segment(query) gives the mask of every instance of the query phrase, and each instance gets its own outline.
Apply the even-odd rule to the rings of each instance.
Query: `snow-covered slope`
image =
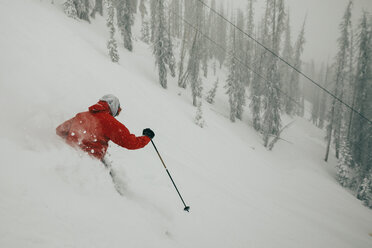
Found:
[[[334,181],[332,165],[323,163],[323,133],[304,119],[296,119],[293,125],[283,133],[283,138],[292,143],[280,141],[271,152],[263,148],[260,136],[249,127],[248,114],[243,122],[231,123],[228,119],[228,109],[221,85],[214,106],[203,103],[206,125],[203,129],[192,123],[196,111],[188,92],[178,89],[175,82],[170,79],[168,90],[162,89],[158,82],[150,47],[138,41],[132,53],[120,49],[120,64],[110,63],[105,46],[108,34],[103,19],[99,17],[91,24],[66,18],[59,4],[51,5],[49,1],[31,0],[0,0],[0,103],[2,107],[0,135],[0,247],[226,247],[372,247],[372,212]],[[192,207],[190,213],[183,212],[183,206],[153,148],[149,146],[137,151],[130,151],[111,145],[110,152],[114,167],[126,185],[126,193],[123,198],[115,191],[108,173],[101,164],[65,145],[55,134],[55,126],[80,111],[84,111],[106,92],[119,96],[123,110],[118,119],[137,135],[141,134],[143,128],[150,127],[156,132],[155,141],[186,202]],[[204,87],[209,88],[214,79]]]

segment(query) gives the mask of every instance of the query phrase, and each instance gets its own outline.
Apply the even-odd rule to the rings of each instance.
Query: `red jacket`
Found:
[[[56,133],[67,141],[66,142],[72,146],[77,146],[81,149],[97,159],[102,159],[105,155],[108,147],[108,143],[110,140],[119,145],[125,148],[133,150],[142,148],[150,142],[150,138],[146,136],[137,137],[130,133],[128,129],[111,115],[109,105],[103,101],[99,101],[98,103],[88,108],[90,111],[79,113],[71,119],[63,123],[56,128]]]

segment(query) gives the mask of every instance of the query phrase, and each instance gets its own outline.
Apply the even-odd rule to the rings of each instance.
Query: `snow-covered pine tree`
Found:
[[[214,99],[216,94],[219,82],[219,78],[218,77],[214,84],[212,88],[211,88],[207,94],[206,101],[211,104],[215,103],[214,102]]]
[[[205,123],[204,118],[203,120],[202,104],[202,99],[200,98],[199,97],[197,105],[197,109],[194,121],[195,124],[202,128],[204,127]]]
[[[132,51],[133,49],[132,38],[132,34],[131,27],[133,26],[134,22],[134,6],[132,6],[133,2],[130,0],[116,0],[117,20],[118,26],[121,32],[123,38],[124,44],[124,46],[127,50]]]
[[[279,84],[280,76],[278,71],[277,58],[271,58],[268,62],[266,75],[267,79],[264,92],[265,96],[265,102],[264,119],[262,131],[263,131],[263,136],[264,146],[267,147],[269,140],[270,136],[274,135],[278,135],[281,126],[280,107]],[[269,19],[271,34],[271,48],[274,53],[278,54],[280,47],[281,37],[284,30],[284,22],[285,18],[284,5],[284,0],[268,0],[268,9],[266,10],[269,14]]]
[[[198,31],[196,31],[195,34],[193,43],[189,53],[189,59],[187,68],[188,74],[188,80],[189,78],[192,93],[193,101],[193,105],[197,107],[197,97],[201,97],[202,87],[202,82],[199,75],[200,67],[200,36]]]
[[[285,110],[288,115],[293,115],[298,112],[298,107],[295,102],[297,102],[300,106],[301,104],[301,98],[299,82],[299,74],[295,70],[291,70],[291,72],[289,82],[289,89],[288,93],[291,98],[287,97],[285,101]],[[295,44],[294,49],[293,64],[296,69],[301,70],[302,63],[301,56],[303,52],[304,48],[305,40],[305,31],[306,17],[305,19],[302,26],[302,27]]]
[[[311,119],[314,125],[317,126],[318,126],[319,121],[320,101],[320,88],[314,85],[311,85],[311,96],[310,100],[312,104],[311,115]],[[323,65],[321,66],[319,74],[316,73],[315,68],[315,64],[312,60],[312,63],[314,67],[314,74],[313,78],[317,78],[317,80],[319,83],[324,73],[323,71],[324,67]]]
[[[182,37],[180,53],[180,59],[178,65],[178,86],[182,88],[186,88],[187,76],[188,78],[187,70],[185,73],[184,70],[184,63],[186,55],[187,38],[188,36],[189,29],[188,29],[185,24]]]
[[[325,120],[326,118],[327,100],[327,94],[325,91],[321,91],[320,94],[319,113],[319,120],[318,127],[321,129],[323,129]],[[328,63],[323,70],[324,71],[325,69],[325,74],[320,76],[322,76],[322,77],[320,81],[322,86],[326,88],[327,88],[329,75],[329,73],[330,75]]]
[[[136,14],[137,12],[138,0],[129,0],[131,1],[131,5],[133,10],[133,13]]]
[[[169,21],[171,36],[178,38],[182,37],[181,36],[182,25],[181,24],[182,22],[180,18],[182,9],[182,5],[180,0],[171,0],[169,7]]]
[[[208,53],[205,51],[208,51],[206,46],[202,46],[204,47],[203,51],[204,51],[202,55],[201,65],[202,65],[203,76],[206,78],[208,77]],[[204,45],[207,43],[203,42]],[[205,38],[204,41],[206,41]]]
[[[203,15],[203,19],[201,21],[201,29],[203,34],[201,38],[201,53],[202,51],[201,58],[201,68],[203,72],[203,75],[206,79],[208,75],[208,69],[209,51],[210,41],[205,38],[204,35],[207,35],[209,38],[209,33],[210,27],[208,24],[206,18],[205,20],[205,15]]]
[[[364,205],[369,206],[367,207],[372,208],[372,170],[370,170],[366,175],[363,180],[358,191],[357,198],[363,201]]]
[[[254,13],[253,0],[248,0],[248,4],[247,11],[248,15],[247,16],[246,28],[245,29],[248,34],[253,35],[254,29]],[[244,38],[242,39],[246,41],[245,48],[245,56],[243,61],[245,61],[245,64],[251,66],[253,62],[254,54],[254,44],[252,40],[250,39]],[[247,87],[251,84],[252,78],[253,76],[251,71],[246,68],[245,69],[245,86],[248,86]]]
[[[119,55],[117,49],[117,43],[114,36],[115,36],[115,30],[114,21],[115,9],[113,5],[113,0],[105,0],[105,2],[107,9],[107,17],[106,24],[109,29],[110,35],[109,42],[108,40],[107,46],[112,63],[113,62],[118,62],[119,60]]]
[[[213,70],[213,75],[216,76],[217,68],[216,60],[213,60],[212,66]]]
[[[288,12],[285,23],[284,40],[284,45],[282,53],[282,58],[286,61],[292,64],[293,63],[292,58],[293,60],[293,50],[291,33],[290,18],[289,10],[286,12]],[[280,88],[285,94],[286,95],[290,96],[289,88],[290,78],[290,73],[291,71],[289,66],[284,63],[280,63],[279,65],[280,81]],[[291,100],[288,97],[284,96],[281,100],[281,105],[285,106],[286,102]]]
[[[178,64],[178,86],[182,88],[186,88],[187,87],[188,75],[189,73],[187,69],[185,71],[185,61],[187,54],[188,49],[189,51],[189,45],[191,34],[193,33],[192,30],[191,26],[188,24],[184,24],[183,27],[181,45],[180,54],[180,58]],[[183,17],[186,21],[194,26],[192,23],[195,21],[195,6],[197,5],[194,5],[195,0],[192,0],[188,1],[184,1],[184,5],[183,9],[184,9]],[[181,14],[182,17],[182,11],[180,14]]]
[[[266,69],[268,57],[267,51],[259,46],[260,45],[255,44],[255,49],[253,69],[254,72],[251,85],[251,92],[250,96],[251,100],[250,106],[252,114],[253,126],[256,131],[262,131],[261,118],[262,110],[264,106],[262,99],[263,87],[264,83],[262,77],[263,73]],[[270,45],[271,39],[269,33],[269,1],[266,1],[266,9],[265,13],[257,30],[259,37],[260,42],[267,47],[271,46]]]
[[[103,3],[102,1],[104,0],[95,0],[95,4],[91,14],[90,16],[93,18],[95,18],[95,14],[98,12],[102,17],[103,13]]]
[[[148,1],[144,0],[140,0],[139,9],[141,16],[142,24],[144,21],[145,16],[147,16],[148,12],[147,13],[146,2]]]
[[[349,61],[348,65],[349,69],[348,73],[349,77],[347,81],[346,91],[347,95],[347,102],[351,102],[351,106],[353,109],[355,104],[356,98],[355,100],[356,95],[355,72],[355,58],[354,53],[355,49],[354,42],[354,32],[352,28],[351,30],[350,38],[349,57]],[[353,111],[347,111],[348,119],[348,125],[347,138],[350,139],[352,121],[354,113]]]
[[[141,40],[144,42],[148,44],[150,41],[150,26],[148,18],[148,12],[146,6],[146,4],[147,0],[141,0],[139,5],[139,9],[141,16]]]
[[[229,98],[230,114],[230,119],[233,123],[234,122],[237,115],[237,103],[236,99],[237,89],[238,91],[237,86],[239,83],[238,73],[237,62],[235,58],[236,50],[235,34],[235,30],[233,27],[232,32],[232,39],[231,50],[229,54],[228,55],[228,64],[227,64],[229,72],[226,81],[225,90],[226,88],[226,95],[227,93]]]
[[[169,29],[168,31],[168,36],[165,43],[166,55],[165,61],[168,66],[172,77],[175,77],[176,75],[176,63],[175,58],[173,52],[173,46],[171,34]]]
[[[151,42],[154,42],[155,35],[154,31],[155,32],[156,19],[156,15],[157,9],[156,11],[157,1],[153,0],[151,0],[150,3],[150,26],[151,34],[150,38]]]
[[[166,35],[166,27],[164,9],[164,0],[157,0],[155,4],[151,9],[152,13],[154,11],[156,12],[151,14],[155,19],[153,34],[154,35],[153,40],[153,53],[155,57],[156,64],[158,68],[159,72],[159,82],[163,88],[167,88],[167,71],[166,67],[167,59],[167,50],[166,46],[167,42]]]
[[[371,120],[372,116],[372,66],[371,68],[372,60],[372,21],[368,21],[368,16],[364,13],[359,24],[358,46],[357,64],[355,82],[355,100],[354,109],[367,118]],[[361,176],[365,176],[366,172],[371,170],[372,166],[372,125],[365,120],[358,114],[354,114],[352,124],[350,137],[353,157],[356,163],[360,165],[361,172]]]
[[[353,166],[353,161],[350,149],[350,144],[345,135],[345,131],[343,131],[344,135],[343,136],[342,143],[340,149],[340,157],[338,161],[337,168],[337,177],[340,184],[345,187],[349,187],[351,183],[351,172],[350,172]]]
[[[208,19],[209,32],[208,35],[212,40],[217,41],[218,41],[217,34],[218,36],[218,32],[217,21],[219,17],[212,11],[215,10],[216,10],[216,2],[217,1],[213,0],[211,2],[211,9],[209,10]],[[216,55],[218,52],[219,47],[209,42],[208,48],[209,56],[210,59],[216,59]]]
[[[83,20],[90,22],[89,16],[90,2],[89,0],[73,0],[73,4],[74,3],[77,15],[77,17]]]
[[[219,62],[221,68],[223,63],[224,63],[226,57],[226,53],[225,52],[227,49],[227,25],[225,20],[221,18],[218,18],[217,21],[217,30],[216,40],[221,47],[216,48],[216,57]],[[219,13],[224,16],[225,15],[224,6],[222,2],[221,1],[220,9]]]
[[[64,11],[67,16],[71,18],[77,19],[78,18],[77,13],[74,2],[73,0],[66,0],[66,2],[64,4]]]
[[[187,66],[187,70],[184,74],[183,78],[184,80],[183,84],[185,84],[187,81],[190,82],[193,100],[193,105],[197,107],[197,98],[201,97],[202,87],[202,81],[200,78],[200,68],[201,60],[204,50],[203,52],[202,36],[199,30],[202,30],[204,18],[204,9],[202,5],[199,1],[195,1],[195,5],[190,9],[185,14],[185,16],[189,16],[189,18],[193,18],[192,20],[193,24],[192,24],[195,28],[194,35],[191,46],[189,50],[189,58]],[[185,7],[186,9],[186,2]]]
[[[145,17],[142,23],[141,30],[141,40],[146,43],[149,44],[150,40],[150,26],[149,21],[145,18],[147,17]]]
[[[246,60],[246,55],[247,49],[244,35],[241,31],[236,34],[236,51],[235,56],[238,57],[241,62],[237,63],[237,81],[235,97],[236,99],[236,118],[242,121],[242,117],[246,101],[245,86],[248,85],[247,78],[247,66],[242,62]],[[239,29],[244,30],[244,15],[242,10],[238,10],[237,15],[237,24],[236,24]]]
[[[352,0],[351,2],[350,0],[344,14],[343,19],[340,25],[341,36],[338,40],[338,44],[339,48],[335,61],[335,80],[334,78],[335,86],[333,92],[339,99],[344,99],[345,81],[347,77],[347,73],[348,55],[350,43],[351,17]],[[334,138],[333,139],[336,151],[336,158],[339,158],[340,145],[341,139],[341,128],[343,120],[344,109],[342,104],[334,98],[333,99],[331,105],[331,109],[329,114],[328,125],[327,130],[331,133],[327,135],[328,143],[327,148],[326,157],[325,161],[327,161],[329,152],[330,141],[332,134]]]
[[[209,61],[211,57],[210,55],[212,44],[210,40],[205,37],[206,36],[210,38],[211,38],[211,25],[213,17],[211,12],[210,11],[209,16],[205,15],[207,14],[203,12],[201,23],[202,27],[202,33],[205,35],[202,35],[201,40],[201,49],[202,53],[201,60],[201,66],[203,73],[203,75],[206,79],[208,76]]]

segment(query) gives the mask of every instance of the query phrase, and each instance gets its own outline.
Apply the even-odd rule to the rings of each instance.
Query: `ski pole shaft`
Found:
[[[161,161],[166,171],[174,186],[179,196],[182,201],[185,208],[183,209],[188,212],[189,212],[190,207],[186,205],[176,185],[174,181],[165,164],[157,148],[152,140],[151,141],[151,142]]]

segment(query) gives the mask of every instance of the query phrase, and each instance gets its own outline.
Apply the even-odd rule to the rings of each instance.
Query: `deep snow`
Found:
[[[283,133],[283,138],[291,142],[279,141],[271,153],[263,147],[260,136],[251,128],[247,111],[242,122],[231,123],[228,118],[228,105],[221,83],[215,105],[203,104],[205,127],[201,128],[193,123],[195,111],[188,92],[177,88],[175,81],[169,78],[169,89],[165,90],[159,86],[150,47],[137,40],[132,54],[120,48],[120,64],[110,63],[106,49],[107,30],[104,19],[99,17],[90,24],[68,18],[64,15],[59,0],[52,6],[49,1],[29,0],[0,0],[0,103],[3,107],[0,134],[0,247],[257,247],[372,247],[372,212],[334,180],[334,160],[327,164],[323,162],[324,151],[323,132],[312,125],[305,119],[296,118],[294,124]],[[182,204],[153,148],[149,146],[137,151],[129,151],[113,145],[108,149],[114,168],[126,184],[126,193],[124,197],[118,195],[105,168],[99,163],[67,146],[55,134],[55,127],[78,112],[84,111],[105,93],[113,93],[120,99],[124,112],[117,118],[135,134],[140,135],[143,128],[150,127],[157,133],[154,140],[186,202],[192,207],[190,213],[184,213]],[[206,81],[205,92],[211,87],[216,78],[212,77]],[[220,72],[220,83],[225,75]],[[293,121],[285,117],[285,123]]]

